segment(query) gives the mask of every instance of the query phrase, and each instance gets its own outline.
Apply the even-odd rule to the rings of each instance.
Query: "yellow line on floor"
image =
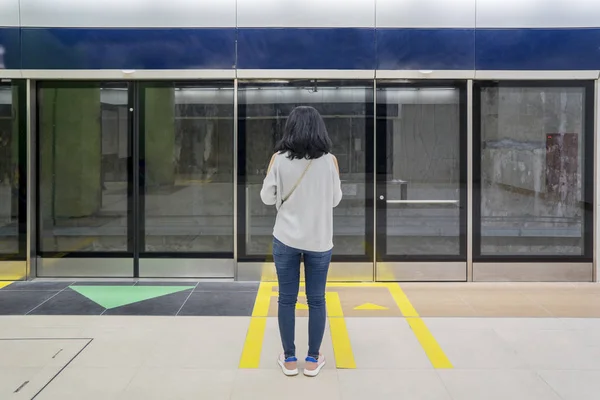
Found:
[[[417,312],[404,292],[399,284],[386,284],[398,307],[406,319],[429,359],[435,369],[452,369],[453,366],[439,345],[435,338]]]
[[[14,282],[11,281],[0,281],[0,289],[1,289],[11,284],[12,283]]]
[[[336,363],[336,367],[339,369],[355,369],[356,365],[349,335],[345,321],[342,307],[339,295],[337,292],[327,292],[326,296],[328,316],[333,347]]]
[[[326,292],[327,310],[329,324],[336,363],[336,368],[341,369],[355,369],[356,365],[349,336],[339,295],[337,292]],[[273,292],[270,287],[270,297],[274,297],[278,296],[278,292]]]
[[[259,368],[266,325],[272,290],[274,283],[261,282],[259,287],[256,298],[252,315],[239,365],[239,369],[254,369]]]

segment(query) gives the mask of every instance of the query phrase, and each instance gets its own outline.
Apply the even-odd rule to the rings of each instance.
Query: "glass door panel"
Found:
[[[401,84],[378,82],[377,97],[377,262],[377,279],[382,280],[465,280],[466,273],[466,85],[457,83],[436,83]],[[445,265],[441,261],[452,262]]]
[[[478,119],[475,169],[478,195],[474,200],[475,221],[479,221],[475,229],[474,244],[474,258],[478,261],[494,260],[503,261],[592,261],[593,143],[593,83],[583,82],[481,82],[476,87]]]
[[[238,245],[240,261],[263,261],[271,259],[272,234],[276,212],[275,208],[263,205],[259,194],[269,161],[274,151],[275,144],[282,136],[287,117],[294,107],[302,105],[314,106],[322,115],[333,143],[333,152],[339,162],[344,197],[341,203],[334,211],[334,262],[350,262],[368,264],[368,279],[372,280],[373,203],[373,88],[371,82],[337,81],[306,81],[246,82],[240,84],[239,90],[238,229],[239,236]],[[357,278],[356,271],[349,267],[347,279]]]
[[[139,241],[140,257],[140,277],[234,277],[233,249],[233,198],[233,163],[234,87],[232,81],[222,82],[213,81],[188,83],[176,82],[156,82],[140,84],[140,237]]]
[[[131,119],[128,83],[70,82],[39,82],[38,87],[38,247],[42,261],[38,267],[38,276],[133,276],[132,191]],[[84,262],[80,258],[90,258]]]

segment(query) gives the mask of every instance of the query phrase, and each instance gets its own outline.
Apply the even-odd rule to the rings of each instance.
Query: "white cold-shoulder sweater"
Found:
[[[266,205],[275,205],[278,211],[274,229],[274,237],[286,245],[301,250],[319,252],[331,250],[333,246],[333,208],[339,204],[342,198],[341,183],[334,156],[330,154],[326,154],[312,161],[303,178],[289,198],[282,204],[282,200],[292,189],[310,161],[305,159],[289,159],[286,154],[276,154],[271,167],[263,183],[261,198]]]

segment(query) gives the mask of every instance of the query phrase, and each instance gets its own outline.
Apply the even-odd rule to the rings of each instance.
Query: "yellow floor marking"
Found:
[[[252,317],[267,317],[269,309],[271,299],[270,299],[273,292],[272,290],[275,285],[274,283],[270,283],[262,282],[259,287],[253,310]]]
[[[1,289],[11,284],[12,283],[14,282],[11,281],[0,281],[0,289]]]
[[[426,325],[410,302],[408,298],[399,285],[389,283],[387,286],[398,307],[406,319],[429,359],[435,369],[452,369],[453,366],[443,351]]]
[[[453,366],[445,354],[428,328],[422,319],[412,317],[414,318],[406,318],[413,331],[428,357],[434,368],[439,369],[452,369]]]
[[[240,360],[239,369],[254,369],[259,368],[266,325],[272,290],[274,284],[262,282],[259,287],[243,350]]]
[[[399,285],[394,283],[395,284],[387,284],[388,289],[390,293],[404,317],[408,318],[411,317],[419,317],[419,315],[413,306],[408,298]]]
[[[338,293],[334,292],[327,292],[326,295],[329,324],[336,363],[336,367],[339,369],[355,369],[356,365],[348,332],[343,313],[341,302]]]
[[[366,303],[353,308],[355,309],[353,310],[387,310],[390,308],[372,303]]]
[[[296,307],[297,310],[307,310],[309,309],[308,305],[300,302],[297,302]],[[270,295],[272,297],[278,297],[279,293],[280,292],[271,292]],[[298,296],[303,296],[301,295],[300,295]]]

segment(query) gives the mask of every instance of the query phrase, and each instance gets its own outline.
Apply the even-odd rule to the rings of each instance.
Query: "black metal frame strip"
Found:
[[[128,182],[128,250],[133,254],[133,275],[136,279],[140,276],[139,267],[139,249],[143,246],[144,238],[142,234],[144,228],[142,220],[140,216],[144,209],[143,181],[142,144],[143,114],[142,102],[140,99],[139,84],[135,82],[128,82],[128,127],[129,133],[128,137],[130,153],[131,155],[130,160]]]

